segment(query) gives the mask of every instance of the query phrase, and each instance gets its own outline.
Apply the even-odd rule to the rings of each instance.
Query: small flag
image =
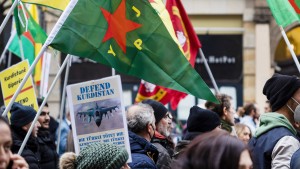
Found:
[[[22,2],[26,3],[37,4],[35,5],[40,5],[52,8],[61,10],[63,11],[66,7],[70,1],[68,0],[22,0]]]
[[[267,0],[269,6],[276,21],[278,25],[285,27],[297,21],[298,23],[300,20],[300,0]]]

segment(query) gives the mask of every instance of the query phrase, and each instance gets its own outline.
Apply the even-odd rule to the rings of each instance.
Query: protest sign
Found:
[[[130,156],[130,150],[128,132],[124,104],[122,98],[122,90],[120,76],[113,76],[105,78],[71,85],[67,85],[67,93],[70,110],[71,120],[76,154],[79,154],[80,150],[89,144],[95,142],[100,142],[114,144],[126,148]]]
[[[7,106],[20,84],[29,69],[29,64],[28,60],[24,60],[0,72],[0,76],[1,86],[5,106]],[[30,76],[23,87],[21,91],[18,95],[15,101],[23,105],[30,106],[34,108],[37,112],[38,108],[37,100],[33,84],[32,77]]]

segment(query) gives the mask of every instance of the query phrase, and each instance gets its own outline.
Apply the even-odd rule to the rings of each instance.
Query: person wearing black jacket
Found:
[[[44,107],[43,106],[42,111],[38,119],[41,125],[40,129],[39,127],[38,137],[39,151],[41,155],[41,159],[40,163],[41,169],[54,169],[58,168],[58,155],[56,151],[56,147],[55,142],[51,137],[51,134],[49,128],[50,121],[49,110],[48,104],[46,103]],[[40,107],[43,101],[43,100],[39,98],[36,100],[38,101],[38,104]]]
[[[12,133],[13,140],[13,144],[11,149],[13,154],[14,153],[18,153],[18,152],[27,133],[36,115],[36,111],[31,107],[27,106],[24,106],[20,104],[15,102],[12,106],[11,111],[10,109],[11,115],[11,119],[10,117]],[[28,164],[30,169],[40,169],[40,167],[39,160],[40,162],[39,146],[37,142],[37,137],[38,127],[40,127],[40,123],[37,121],[27,142],[21,154],[21,156],[25,159]]]

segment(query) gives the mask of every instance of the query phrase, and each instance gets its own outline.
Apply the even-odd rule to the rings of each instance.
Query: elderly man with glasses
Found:
[[[153,108],[156,122],[155,124],[156,126],[156,130],[153,139],[150,141],[152,142],[154,146],[156,146],[159,152],[159,154],[157,164],[158,169],[169,169],[172,161],[171,158],[174,153],[174,145],[170,138],[172,127],[172,115],[163,104],[154,100],[145,100],[141,103],[148,104]]]

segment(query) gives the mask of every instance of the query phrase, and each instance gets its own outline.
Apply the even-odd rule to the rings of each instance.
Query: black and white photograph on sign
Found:
[[[80,104],[74,106],[75,117],[76,123],[76,130],[78,135],[84,134],[88,132],[92,133],[95,132],[110,130],[121,128],[123,126],[122,122],[122,115],[120,99],[116,98],[112,99],[109,99],[98,101]]]

